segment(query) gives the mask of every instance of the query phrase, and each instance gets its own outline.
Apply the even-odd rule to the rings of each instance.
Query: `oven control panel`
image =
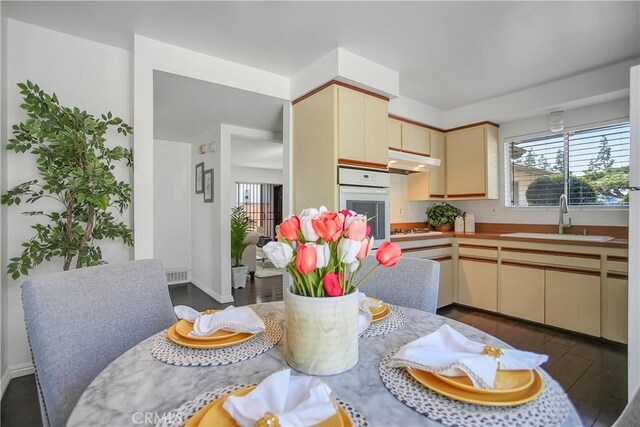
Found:
[[[339,168],[338,175],[339,173],[339,184],[344,185],[385,188],[390,187],[390,177],[388,172],[382,172],[365,170],[348,168]]]

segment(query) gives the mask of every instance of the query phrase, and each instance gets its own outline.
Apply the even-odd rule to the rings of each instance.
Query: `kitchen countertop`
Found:
[[[605,242],[580,241],[555,239],[542,239],[505,236],[508,233],[490,232],[462,233],[445,232],[431,236],[427,235],[416,236],[404,235],[391,236],[391,242],[398,242],[428,240],[457,237],[458,238],[499,240],[554,244],[613,248],[628,249],[628,240],[618,238]]]

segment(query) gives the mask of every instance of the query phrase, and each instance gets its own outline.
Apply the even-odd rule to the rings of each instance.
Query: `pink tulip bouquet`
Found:
[[[360,280],[354,284],[354,278],[363,266],[362,262],[372,251],[374,240],[370,235],[371,227],[367,225],[367,216],[348,210],[336,212],[327,211],[326,207],[304,209],[299,216],[290,216],[279,225],[278,240],[264,245],[263,250],[271,262],[278,268],[286,268],[293,279],[296,294],[304,296],[319,297],[337,297],[355,292],[360,284],[379,266],[394,267],[402,257],[401,248],[397,245],[384,241],[376,251],[377,264]]]

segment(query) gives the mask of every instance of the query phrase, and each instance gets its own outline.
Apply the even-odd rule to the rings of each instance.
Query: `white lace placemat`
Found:
[[[263,319],[266,329],[249,340],[236,345],[215,349],[197,349],[189,348],[173,343],[167,336],[166,331],[159,333],[153,341],[151,353],[154,358],[168,364],[180,366],[219,366],[243,361],[252,358],[273,348],[280,340],[282,336],[282,328],[275,322],[269,319]]]
[[[399,307],[389,304],[391,310],[391,314],[385,318],[377,322],[372,322],[367,329],[364,330],[360,337],[374,337],[389,334],[387,333],[393,332],[401,328],[405,322],[405,318],[404,314]]]
[[[401,348],[398,347],[383,358],[379,366],[379,371],[383,383],[393,396],[409,407],[433,420],[448,426],[473,427],[509,427],[516,426],[549,427],[562,425],[569,413],[569,400],[561,386],[544,371],[539,370],[544,382],[544,389],[541,395],[533,401],[522,405],[508,407],[486,406],[463,403],[446,397],[428,389],[410,376],[404,368],[394,368],[387,366],[387,361]]]
[[[163,414],[162,418],[157,422],[156,427],[183,427],[187,420],[197,413],[201,409],[210,403],[225,395],[256,384],[246,385],[240,384],[217,389],[213,391],[202,393],[193,400],[186,402],[176,409]],[[346,411],[350,418],[354,427],[369,427],[369,424],[362,414],[361,414],[350,405],[340,399],[336,399],[339,405]]]

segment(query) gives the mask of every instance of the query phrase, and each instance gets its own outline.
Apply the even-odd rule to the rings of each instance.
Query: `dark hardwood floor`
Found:
[[[591,338],[458,306],[450,306],[440,310],[438,314],[466,323],[497,337],[517,348],[547,354],[551,357],[544,367],[565,389],[574,403],[585,426],[611,426],[626,405],[627,369],[627,348]],[[41,425],[36,387],[33,375],[13,379],[1,401],[1,426],[37,426]],[[256,303],[282,300],[282,280],[280,276],[261,279],[257,278],[247,283],[246,288],[233,290],[234,305],[239,306]],[[169,285],[171,298],[174,305],[182,304],[191,306],[199,310],[224,307],[230,304],[220,304],[192,284]]]

